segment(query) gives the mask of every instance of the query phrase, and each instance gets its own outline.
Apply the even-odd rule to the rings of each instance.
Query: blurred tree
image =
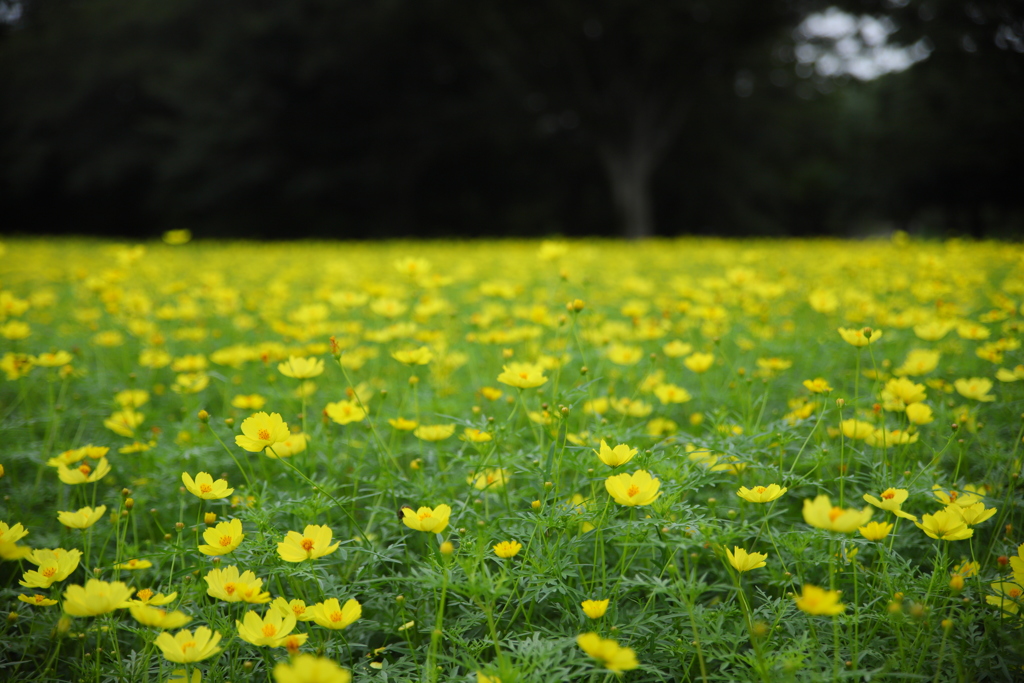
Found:
[[[558,132],[580,144],[602,163],[625,237],[642,238],[656,233],[651,191],[654,174],[685,127],[687,114],[695,109],[734,101],[737,74],[750,73],[766,62],[771,46],[800,20],[798,3],[773,0],[762,2],[685,0],[639,3],[620,0],[599,1],[526,4],[499,2],[476,3],[472,22],[465,24],[468,39],[476,44],[512,109],[526,109],[535,114],[540,131],[551,136]],[[690,129],[689,134],[704,135],[713,131]]]

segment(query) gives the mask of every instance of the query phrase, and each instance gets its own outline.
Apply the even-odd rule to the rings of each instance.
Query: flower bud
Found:
[[[444,541],[440,546],[440,551],[442,555],[449,556],[453,554],[455,549],[453,544],[448,541]]]
[[[204,516],[204,521],[207,525],[211,525],[215,523],[217,518],[216,513],[211,512],[207,512]]]
[[[204,409],[198,412],[198,418],[203,424],[208,423],[210,416],[208,412]]]
[[[133,498],[130,497],[126,499],[124,504],[125,510],[129,510],[133,509],[135,502]]]
[[[532,509],[537,510],[541,509],[541,501],[539,500],[533,500],[531,504]]]

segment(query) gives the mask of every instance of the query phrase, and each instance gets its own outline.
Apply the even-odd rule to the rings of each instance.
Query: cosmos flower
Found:
[[[633,474],[624,473],[608,477],[605,482],[606,490],[618,504],[629,506],[640,506],[652,504],[661,494],[659,490],[660,481],[652,477],[650,473],[644,470],[639,470]]]
[[[182,481],[188,491],[200,498],[206,500],[214,500],[228,497],[235,489],[229,488],[225,479],[219,479],[214,481],[211,475],[206,472],[199,472],[194,479],[185,471],[181,476]]]
[[[287,562],[300,562],[325,556],[336,551],[341,542],[331,543],[333,534],[332,529],[326,525],[307,525],[302,534],[294,531],[287,532],[285,539],[277,545],[279,556]]]

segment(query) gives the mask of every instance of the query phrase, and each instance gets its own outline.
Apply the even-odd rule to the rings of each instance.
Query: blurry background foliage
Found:
[[[181,0],[0,0],[0,228],[7,232],[72,232],[144,236],[186,226],[205,236],[320,237],[715,234],[855,235],[900,228],[916,233],[1015,236],[1024,233],[1024,3],[1013,0],[911,0],[819,2],[808,0],[601,0],[536,3],[367,0],[306,0],[285,3]]]

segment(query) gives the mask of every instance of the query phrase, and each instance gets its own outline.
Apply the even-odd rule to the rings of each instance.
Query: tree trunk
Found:
[[[683,109],[676,106],[668,116],[660,116],[659,106],[638,106],[633,110],[627,135],[618,143],[603,144],[599,150],[608,177],[613,202],[619,214],[623,236],[633,240],[654,237],[655,229],[651,183],[654,172],[677,135],[683,119]]]
[[[653,166],[638,149],[634,148],[620,151],[605,150],[603,157],[605,168],[608,175],[613,202],[619,214],[623,235],[628,239],[634,240],[654,237],[654,227],[652,200],[650,186]]]

